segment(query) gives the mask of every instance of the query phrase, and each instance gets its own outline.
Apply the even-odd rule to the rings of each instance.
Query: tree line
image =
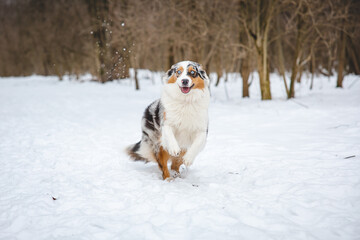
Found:
[[[249,96],[249,74],[256,70],[259,75],[262,100],[271,99],[270,82],[270,73],[276,71],[283,77],[288,98],[295,97],[295,83],[300,82],[304,71],[310,72],[312,76],[319,74],[330,76],[337,73],[337,87],[342,87],[344,75],[351,73],[360,74],[360,3],[355,0],[186,0],[179,1],[171,0],[73,0],[10,0],[0,2],[0,76],[11,76],[36,74],[47,75],[57,75],[61,79],[64,74],[76,74],[91,73],[97,81],[103,83],[117,79],[129,78],[129,68],[135,69],[136,88],[140,88],[136,76],[136,70],[142,68],[158,71],[165,71],[174,63],[183,60],[191,60],[201,63],[207,71],[217,73],[216,85],[229,72],[238,72],[242,75],[244,97]],[[290,77],[284,73],[290,72]]]

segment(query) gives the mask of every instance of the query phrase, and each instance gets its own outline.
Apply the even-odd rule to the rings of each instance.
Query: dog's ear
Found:
[[[199,67],[199,74],[200,78],[202,78],[205,82],[208,87],[210,83],[210,80],[208,76],[202,66],[201,64]]]
[[[168,70],[166,74],[166,75],[169,79],[171,76],[175,71],[175,70],[176,69],[172,68]]]
[[[174,73],[176,69],[176,64],[172,65],[171,67],[166,73],[163,78],[163,82],[165,83],[169,82],[168,81]]]

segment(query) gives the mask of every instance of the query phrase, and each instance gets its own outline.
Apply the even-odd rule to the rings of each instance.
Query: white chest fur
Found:
[[[179,90],[173,88],[175,86],[165,87],[165,88],[161,99],[164,107],[165,117],[164,125],[170,126],[174,134],[175,138],[181,149],[187,149],[192,143],[197,134],[203,132],[207,132],[208,122],[208,109],[210,96],[208,90],[192,90],[193,92],[189,95],[178,94]]]

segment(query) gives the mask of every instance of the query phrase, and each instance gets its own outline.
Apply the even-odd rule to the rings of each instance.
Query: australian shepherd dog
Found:
[[[179,176],[179,169],[182,164],[188,167],[193,163],[195,158],[205,145],[208,131],[208,109],[210,98],[209,83],[209,79],[206,73],[200,64],[190,61],[183,61],[173,65],[164,77],[164,85],[161,98],[155,101],[148,106],[145,111],[141,122],[142,132],[142,138],[139,142],[128,147],[127,152],[132,159],[157,162],[162,174],[163,179],[172,179],[169,172],[167,163],[171,160],[171,170],[173,170],[173,177]]]

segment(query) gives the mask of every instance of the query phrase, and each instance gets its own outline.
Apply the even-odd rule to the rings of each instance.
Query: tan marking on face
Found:
[[[168,83],[171,84],[171,83],[175,83],[177,79],[175,75],[174,74],[168,79]]]
[[[205,87],[205,83],[203,79],[201,78],[200,78],[199,74],[195,74],[198,76],[194,77],[191,74],[191,70],[192,71],[196,72],[196,71],[191,65],[188,69],[188,72],[190,75],[189,75],[192,81],[192,82],[194,85],[193,89],[204,89]]]
[[[166,118],[166,112],[163,112],[163,119],[165,122]]]
[[[178,77],[182,74],[184,70],[182,66],[178,67],[175,71],[175,75]],[[182,71],[181,72],[179,75],[178,71]]]
[[[170,78],[169,78],[168,82],[169,84],[174,83],[178,80],[177,79],[181,74],[176,73],[180,70],[182,74],[183,70],[183,69],[184,68],[180,67],[176,69],[175,70],[175,74],[174,72]]]

